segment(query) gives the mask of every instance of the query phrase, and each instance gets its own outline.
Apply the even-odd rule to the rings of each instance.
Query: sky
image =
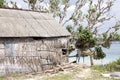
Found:
[[[112,15],[116,16],[117,20],[118,19],[120,18],[120,0],[116,0],[112,8],[111,13]],[[18,3],[17,4],[21,5],[22,8],[27,9],[28,9],[28,5],[22,0],[7,0],[7,2],[13,1]],[[74,7],[74,2],[77,0],[71,0],[72,3],[70,4],[73,4],[69,9],[71,12],[74,8],[72,7]]]
[[[106,30],[108,29],[106,28],[105,27],[108,26],[106,27],[111,27],[111,26],[115,25],[115,21],[120,20],[120,0],[116,0],[113,6],[112,7],[111,11],[110,12],[111,15],[115,17],[116,17],[116,18],[109,21],[104,24],[104,25],[102,26],[106,26],[101,28],[101,30],[105,31]],[[26,3],[22,0],[5,0],[9,3],[11,1],[17,2],[18,5],[24,9],[28,9],[28,4]],[[74,4],[76,0],[71,0],[71,4],[72,4],[70,8],[68,9],[68,13],[72,13],[74,11],[75,5]],[[86,8],[87,7],[83,8],[86,9]],[[47,2],[48,0],[45,1]],[[119,32],[120,34],[120,31]]]

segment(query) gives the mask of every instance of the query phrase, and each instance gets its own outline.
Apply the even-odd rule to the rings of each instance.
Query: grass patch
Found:
[[[61,74],[57,75],[48,77],[46,77],[42,80],[72,80],[72,75],[70,74]]]
[[[106,71],[104,66],[96,65],[95,65],[91,67],[91,69],[96,70],[98,70],[100,72],[105,72]]]
[[[107,69],[109,71],[120,71],[120,57],[119,59],[110,63],[105,65],[105,69]]]
[[[73,68],[72,71],[73,73],[77,73],[82,71],[82,68],[78,66],[78,67]]]
[[[94,70],[97,70],[101,72],[109,71],[108,72],[120,71],[120,57],[118,60],[114,61],[103,66],[98,65],[92,66],[93,71]]]
[[[10,75],[13,77],[19,77],[21,75],[18,73],[14,73]]]
[[[101,70],[102,68],[101,67],[97,65],[97,68],[95,65],[94,68],[98,70],[92,70],[91,77],[85,80],[117,80],[119,79],[107,78],[103,77],[101,73],[109,73],[109,72]]]
[[[6,80],[5,77],[0,77],[0,80]]]

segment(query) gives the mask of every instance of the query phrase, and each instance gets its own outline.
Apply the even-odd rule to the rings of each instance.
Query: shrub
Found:
[[[93,66],[92,69],[97,70],[101,72],[108,71],[112,72],[115,71],[120,71],[120,57],[118,60],[114,61],[103,66],[97,65]]]
[[[110,63],[105,65],[105,69],[109,71],[120,71],[120,57],[119,59]]]

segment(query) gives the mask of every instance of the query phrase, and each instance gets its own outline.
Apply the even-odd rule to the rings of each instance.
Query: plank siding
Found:
[[[62,51],[62,47],[66,47],[64,46],[63,46],[60,40],[61,39],[45,39],[35,40],[32,38],[12,38],[14,39],[6,38],[8,39],[5,38],[1,39],[0,40],[0,67],[1,65],[0,70],[0,74],[3,75],[10,75],[12,73],[25,73],[36,72],[40,71],[38,72],[43,72],[44,70],[52,68],[57,65],[62,64],[62,62],[65,62],[63,58]]]

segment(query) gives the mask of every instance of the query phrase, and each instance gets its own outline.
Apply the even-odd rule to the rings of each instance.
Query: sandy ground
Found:
[[[29,74],[23,75],[21,76],[17,75],[6,77],[6,80],[116,80],[114,79],[105,78],[101,75],[102,74],[98,72],[94,70],[93,70],[89,67],[84,65],[72,64],[68,64],[64,66],[64,67],[67,66],[67,67],[57,72],[53,73],[49,72],[52,71],[52,70],[47,71],[47,73],[39,74],[40,73],[34,74]],[[54,70],[56,71],[56,67]],[[63,68],[63,66],[61,67]],[[57,68],[58,70],[58,67]]]
[[[70,68],[63,69],[63,71],[60,71],[56,73],[52,73],[51,75],[51,73],[37,74],[30,74],[19,76],[17,75],[16,77],[15,75],[13,76],[6,77],[6,80],[43,80],[47,77],[48,78],[54,76],[59,75],[63,74],[61,75],[66,75],[70,74],[72,77],[73,78],[76,80],[79,79],[86,79],[91,76],[91,69],[88,67],[86,68],[82,68],[86,66],[76,64],[70,64],[66,66]]]

